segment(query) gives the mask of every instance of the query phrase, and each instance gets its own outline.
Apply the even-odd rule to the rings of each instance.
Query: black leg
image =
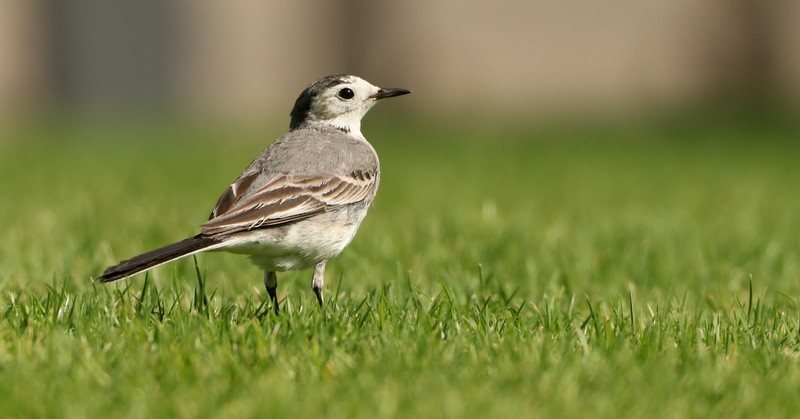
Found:
[[[279,316],[279,304],[277,296],[277,287],[273,288],[267,288],[267,291],[271,300],[273,304],[275,314]]]
[[[322,289],[320,288],[313,288],[313,290],[315,294],[318,301],[319,306],[322,307],[324,302],[323,300]]]
[[[324,276],[324,272],[327,261],[322,261],[316,265],[312,281],[312,289],[314,292],[318,301],[320,308],[323,306],[324,300],[323,296]]]
[[[277,276],[275,272],[265,272],[264,281],[265,286],[268,294],[273,304],[275,314],[279,316],[279,304],[277,296]]]

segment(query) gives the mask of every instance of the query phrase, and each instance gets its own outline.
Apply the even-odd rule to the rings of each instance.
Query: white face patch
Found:
[[[360,126],[361,120],[377,100],[371,97],[378,92],[379,88],[358,77],[353,76],[348,78],[345,82],[329,87],[317,96],[312,103],[307,119],[312,121],[323,122],[362,137]]]

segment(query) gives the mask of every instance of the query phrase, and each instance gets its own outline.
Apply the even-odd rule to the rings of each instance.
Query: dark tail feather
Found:
[[[110,282],[125,278],[135,274],[182,257],[190,255],[207,249],[221,242],[198,235],[173,244],[168,245],[134,257],[128,260],[123,261],[116,265],[107,268],[101,276],[97,280],[101,282]]]

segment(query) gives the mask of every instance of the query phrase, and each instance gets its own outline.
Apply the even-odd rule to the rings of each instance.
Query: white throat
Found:
[[[363,138],[363,135],[361,131],[361,116],[350,114],[343,114],[330,119],[320,120],[313,121],[317,124],[319,124],[333,127],[340,130],[347,132],[352,135],[358,137]]]

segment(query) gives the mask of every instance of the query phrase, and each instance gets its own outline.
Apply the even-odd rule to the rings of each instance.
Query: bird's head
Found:
[[[291,112],[291,118],[290,129],[294,129],[304,124],[320,124],[332,126],[344,131],[360,135],[360,121],[377,100],[412,93],[408,90],[397,88],[379,88],[356,76],[339,74],[324,77],[308,86],[299,96]]]

